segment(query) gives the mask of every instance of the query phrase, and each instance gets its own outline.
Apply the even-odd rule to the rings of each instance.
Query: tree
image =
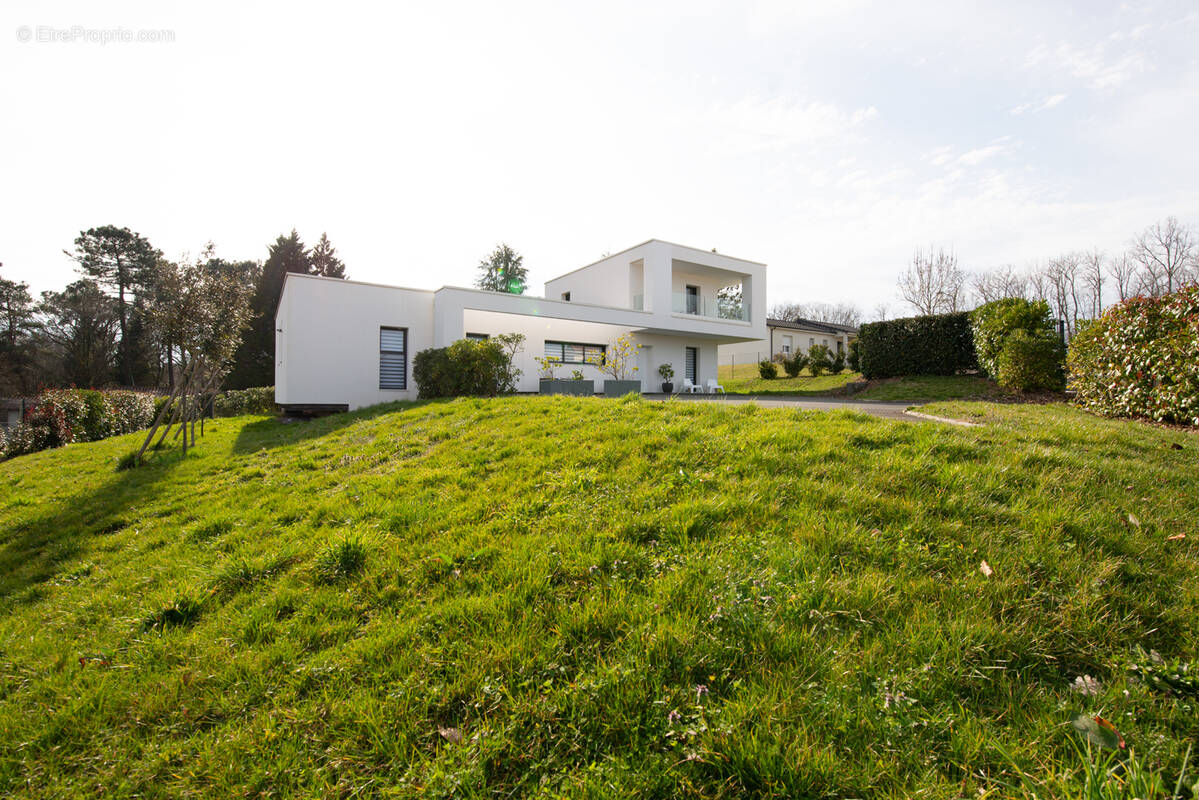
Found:
[[[29,340],[37,325],[34,304],[26,283],[0,278],[0,394],[27,393],[32,389],[29,378]]]
[[[716,293],[718,314],[721,318],[732,319],[743,319],[743,288],[741,283],[719,288]]]
[[[82,231],[75,241],[75,253],[66,253],[77,262],[82,273],[91,278],[100,286],[116,293],[120,337],[119,372],[124,385],[133,386],[135,378],[135,353],[141,345],[129,338],[130,307],[135,297],[145,292],[155,264],[161,257],[161,253],[139,234],[125,228],[108,225]]]
[[[1105,271],[1106,257],[1104,253],[1097,248],[1083,253],[1082,272],[1082,282],[1087,292],[1089,319],[1096,319],[1101,315],[1103,307],[1103,290]]]
[[[1139,282],[1138,265],[1135,259],[1131,259],[1127,251],[1109,260],[1107,264],[1108,275],[1112,278],[1117,290],[1118,300],[1122,302],[1130,298],[1134,293]]]
[[[310,255],[294,228],[289,235],[280,235],[269,248],[268,257],[261,270],[250,304],[250,324],[244,335],[227,382],[230,388],[245,388],[271,385],[274,380],[275,340],[275,316],[285,277],[287,273],[311,274]]]
[[[1198,270],[1196,244],[1193,230],[1172,216],[1145,229],[1132,243],[1129,255],[1140,267],[1142,282],[1140,287],[1144,295],[1155,296],[1172,293],[1180,287],[1196,280]]]
[[[811,303],[784,303],[775,305],[769,314],[771,318],[793,321],[803,320],[855,327],[860,324],[862,313],[859,307],[851,303],[835,303],[813,302]]]
[[[943,248],[930,248],[926,254],[922,249],[917,249],[905,272],[899,276],[898,283],[901,298],[910,304],[922,315],[929,315],[959,311],[963,305],[965,277],[958,265],[957,256]]]
[[[1068,334],[1072,335],[1077,328],[1080,310],[1078,281],[1084,258],[1079,252],[1070,252],[1050,260],[1045,268],[1045,272],[1051,292],[1049,302],[1057,318],[1065,323]]]
[[[309,255],[311,274],[327,277],[342,279],[346,277],[345,265],[336,255],[336,251],[331,244],[326,233],[322,233],[317,243],[311,250]]]
[[[979,273],[972,278],[972,288],[978,300],[984,304],[1007,298],[1025,298],[1029,292],[1028,277],[1018,272],[1009,264],[996,269]]]
[[[523,257],[505,243],[500,243],[488,258],[481,261],[478,266],[480,274],[476,282],[477,287],[484,290],[517,294],[523,294],[526,287],[527,271],[523,266]]]
[[[117,333],[119,329],[118,313],[113,300],[103,292],[96,281],[84,279],[70,284],[61,292],[44,292],[39,310],[43,318],[42,328],[54,351],[62,379],[67,383],[82,388],[100,387],[110,380],[116,356]]]

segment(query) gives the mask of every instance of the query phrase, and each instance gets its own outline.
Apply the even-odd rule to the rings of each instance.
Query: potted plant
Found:
[[[641,345],[633,342],[632,335],[626,333],[615,340],[604,352],[603,356],[597,360],[596,366],[606,375],[603,386],[604,395],[609,397],[620,396],[630,393],[641,394],[641,380],[629,378],[629,374],[638,372],[638,367],[629,365],[630,360],[639,352]]]
[[[674,372],[672,364],[668,363],[663,363],[658,366],[658,371],[662,381],[662,392],[670,395],[673,391],[673,382]]]
[[[594,394],[594,381],[585,379],[582,372],[576,368],[569,379],[560,379],[555,376],[554,371],[558,363],[548,358],[536,357],[535,359],[539,365],[539,393],[544,394],[560,394],[578,396],[586,396]]]

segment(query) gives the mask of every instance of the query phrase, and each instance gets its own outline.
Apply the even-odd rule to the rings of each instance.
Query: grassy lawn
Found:
[[[924,402],[967,399],[989,399],[1010,396],[991,379],[973,376],[908,376],[899,378],[880,380],[854,397],[864,400],[900,402]]]
[[[788,378],[779,364],[779,378],[771,380],[761,378],[756,364],[735,365],[722,365],[718,367],[719,380],[727,392],[737,394],[774,395],[824,395],[844,392],[845,384],[862,378],[859,374],[847,371],[837,375],[825,375],[814,377],[805,369],[797,378]]]
[[[78,445],[0,463],[0,796],[224,796],[955,797],[1076,794],[1080,785],[1060,776],[1080,767],[1069,722],[1083,711],[1113,721],[1136,755],[1129,762],[1164,772],[1171,788],[1188,742],[1199,739],[1198,697],[1129,677],[1152,649],[1168,662],[1199,660],[1199,434],[1095,418],[1064,406],[945,405],[934,410],[988,420],[981,429],[884,421],[848,412],[820,413],[713,404],[532,397],[390,406],[293,425],[252,417],[217,420],[187,459],[165,454],[137,471],[113,471],[135,437]],[[1083,674],[1098,680],[1093,697],[1070,689]]]

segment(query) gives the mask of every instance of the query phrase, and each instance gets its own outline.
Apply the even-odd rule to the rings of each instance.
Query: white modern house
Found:
[[[633,379],[640,380],[643,391],[660,391],[659,364],[668,363],[674,368],[676,388],[687,378],[700,387],[717,375],[717,349],[720,345],[765,339],[766,265],[658,240],[650,240],[547,281],[544,298],[454,287],[427,290],[295,274],[286,276],[276,316],[276,402],[285,408],[317,410],[349,409],[418,396],[412,373],[412,357],[423,349],[442,347],[462,338],[482,338],[513,332],[526,335],[524,350],[513,360],[522,373],[518,391],[538,392],[538,355],[554,359],[560,378],[578,369],[588,378],[603,378],[587,361],[628,332],[640,347]],[[719,300],[716,293],[727,287],[741,287],[741,303]]]

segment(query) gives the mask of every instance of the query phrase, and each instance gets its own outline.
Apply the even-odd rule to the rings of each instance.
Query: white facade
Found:
[[[546,341],[607,347],[628,332],[641,347],[632,379],[641,381],[643,391],[659,391],[658,365],[669,362],[675,370],[675,387],[682,385],[688,348],[694,348],[697,384],[716,377],[718,345],[765,338],[765,265],[654,239],[549,281],[543,298],[451,287],[430,291],[294,274],[287,274],[276,318],[276,402],[284,406],[358,407],[402,399],[415,399],[419,390],[412,378],[412,358],[423,349],[445,346],[470,334],[491,336],[514,332],[526,335],[524,348],[514,361],[522,373],[518,391],[538,391],[538,366],[534,359],[546,353]],[[381,388],[381,360],[396,356],[380,352],[380,329],[406,330],[405,388]],[[555,373],[566,378],[576,369],[596,380],[596,391],[602,391],[602,377],[592,365],[562,364]],[[741,286],[742,304],[717,303],[716,291],[728,286]]]
[[[720,365],[738,365],[756,363],[777,356],[790,356],[800,352],[806,354],[812,345],[821,344],[829,348],[830,353],[847,352],[849,343],[857,334],[846,326],[834,326],[815,323],[809,326],[783,321],[767,320],[767,335],[761,339],[719,345],[718,356]]]

